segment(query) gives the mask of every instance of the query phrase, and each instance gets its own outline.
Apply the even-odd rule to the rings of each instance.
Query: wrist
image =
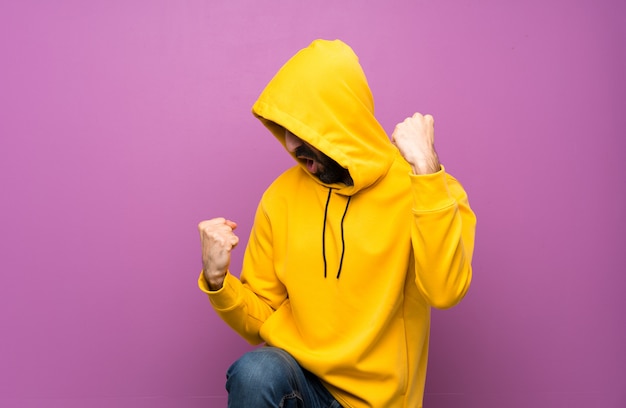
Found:
[[[206,271],[203,271],[204,278],[210,291],[216,291],[220,290],[223,286],[226,274],[226,273],[217,276],[208,274]]]
[[[414,174],[419,175],[432,174],[437,172],[441,170],[441,165],[438,158],[436,154],[435,155],[421,160],[417,160],[414,162],[410,163]]]

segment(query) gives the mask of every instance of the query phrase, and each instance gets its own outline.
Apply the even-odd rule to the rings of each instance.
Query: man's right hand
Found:
[[[198,226],[201,241],[203,269],[204,276],[208,284],[210,290],[215,291],[221,288],[227,272],[231,257],[231,250],[238,244],[239,238],[232,232],[238,225],[234,222],[221,217],[200,222]]]

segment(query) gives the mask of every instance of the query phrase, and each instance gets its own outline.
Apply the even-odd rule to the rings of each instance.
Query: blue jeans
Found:
[[[245,354],[230,367],[227,373],[228,408],[291,408],[341,408],[340,404],[336,401],[316,376],[301,367],[292,356],[283,350],[273,347],[263,347]]]

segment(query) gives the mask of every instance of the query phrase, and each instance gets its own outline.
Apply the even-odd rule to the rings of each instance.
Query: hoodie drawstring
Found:
[[[326,226],[328,213],[329,204],[332,193],[332,188],[329,188],[329,191],[325,207],[323,226],[322,236],[322,240],[324,269],[324,277],[327,278],[327,263],[325,247]],[[341,273],[342,267],[345,251],[344,228],[344,220],[346,216],[350,202],[352,197],[348,195],[346,206],[343,215],[341,219],[341,234],[342,250],[338,269],[336,279],[339,279]]]

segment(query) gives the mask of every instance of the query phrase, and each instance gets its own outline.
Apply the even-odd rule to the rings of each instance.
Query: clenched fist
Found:
[[[434,118],[430,115],[423,115],[419,113],[415,113],[414,115],[397,124],[392,135],[392,142],[397,147],[404,158],[412,166],[414,174],[425,174],[434,173],[440,170],[440,163],[434,145]]]
[[[221,288],[230,263],[232,249],[238,244],[239,238],[235,235],[233,231],[237,226],[235,222],[222,218],[217,218],[200,222],[198,226],[201,241],[203,269],[204,276],[208,284],[210,290],[218,290]]]

